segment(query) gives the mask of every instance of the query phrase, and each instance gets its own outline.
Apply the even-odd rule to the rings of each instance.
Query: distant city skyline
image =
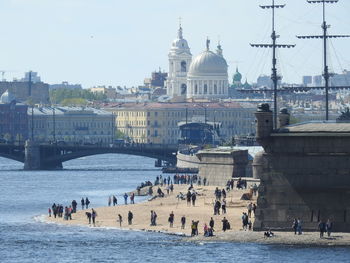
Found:
[[[219,38],[223,49],[223,54],[229,65],[230,82],[238,65],[244,81],[254,82],[259,75],[271,75],[271,51],[251,48],[249,43],[269,43],[271,30],[271,11],[260,9],[259,5],[271,4],[271,0],[252,1],[240,0],[232,1],[186,0],[170,1],[151,0],[147,1],[87,0],[4,0],[0,7],[1,36],[0,47],[0,71],[5,71],[4,77],[9,80],[23,77],[24,72],[31,70],[38,72],[43,81],[49,83],[60,83],[65,80],[71,83],[81,83],[85,89],[96,85],[131,86],[143,85],[143,79],[150,76],[151,72],[160,69],[168,72],[168,54],[172,41],[176,38],[180,16],[184,33],[184,37],[188,42],[194,56],[205,50],[205,41],[208,36],[211,41],[211,49],[215,50]],[[282,49],[278,55],[280,60],[279,71],[283,76],[283,82],[301,83],[303,75],[320,75],[322,71],[322,40],[299,40],[294,37],[298,34],[321,34],[322,10],[320,4],[309,4],[304,0],[276,0],[276,4],[286,4],[285,8],[277,11],[277,33],[281,36],[278,43],[296,43],[296,49]],[[350,1],[341,0],[336,4],[327,4],[327,22],[332,26],[328,31],[332,34],[350,34],[349,21]],[[332,72],[340,73],[344,69],[350,70],[350,39],[331,40],[329,47],[331,53],[330,64]]]

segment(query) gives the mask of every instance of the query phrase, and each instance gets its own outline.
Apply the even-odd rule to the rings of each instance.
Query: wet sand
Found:
[[[263,232],[243,231],[241,219],[242,212],[247,212],[247,205],[251,202],[256,203],[256,196],[250,201],[240,200],[242,194],[249,192],[249,190],[239,190],[235,189],[227,193],[227,214],[223,215],[213,215],[213,206],[215,199],[214,194],[215,186],[199,186],[194,188],[198,194],[195,206],[188,206],[186,200],[179,200],[176,196],[181,192],[185,195],[189,186],[174,185],[174,192],[167,195],[164,186],[162,190],[165,194],[165,198],[157,198],[151,201],[135,204],[111,206],[94,208],[97,213],[96,223],[95,227],[108,227],[119,228],[127,230],[136,230],[162,232],[170,234],[189,236],[191,232],[190,226],[192,220],[199,220],[199,236],[189,238],[185,237],[185,241],[198,242],[206,241],[245,242],[272,244],[301,245],[331,245],[350,246],[350,234],[346,233],[335,233],[329,238],[319,239],[319,232],[305,233],[302,235],[296,235],[290,232],[274,232],[276,236],[269,238],[264,238]],[[46,221],[62,224],[71,225],[81,225],[90,226],[85,213],[90,210],[81,210],[72,215],[72,220],[64,220],[60,218],[46,217]],[[204,223],[209,224],[210,217],[214,217],[215,227],[215,237],[204,237],[203,232]],[[231,230],[223,232],[221,219],[225,216],[231,224]],[[157,226],[150,226],[150,215],[152,209],[157,213]],[[175,216],[174,226],[170,228],[168,221],[169,214],[173,211]],[[134,216],[132,225],[128,225],[127,217],[128,211],[132,212]],[[186,224],[185,229],[181,229],[181,225],[180,220],[182,216],[186,216]],[[122,215],[123,220],[121,228],[118,219],[118,214]],[[118,200],[118,203],[123,202],[125,200]],[[158,187],[154,187],[154,193]],[[255,219],[252,215],[252,223]]]

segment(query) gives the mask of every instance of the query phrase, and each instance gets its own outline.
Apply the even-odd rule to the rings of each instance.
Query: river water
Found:
[[[107,195],[115,194],[121,196],[124,192],[134,189],[141,181],[152,180],[160,173],[159,169],[154,168],[154,160],[142,157],[112,154],[82,158],[64,163],[64,171],[22,171],[22,164],[6,159],[0,158],[0,262],[101,262],[251,262],[350,262],[350,249],[346,248],[282,246],[270,245],[222,243],[191,243],[181,242],[180,238],[163,234],[95,228],[62,226],[43,223],[40,215],[44,215],[53,202],[67,204],[74,199],[78,201],[83,197],[88,196],[93,207],[103,206],[107,205]]]

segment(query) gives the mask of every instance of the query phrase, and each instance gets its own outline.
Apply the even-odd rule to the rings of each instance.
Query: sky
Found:
[[[271,11],[261,9],[259,5],[271,4],[271,0],[106,0],[1,0],[0,5],[0,71],[5,71],[5,79],[20,78],[29,70],[38,72],[44,82],[52,84],[64,81],[74,84],[79,83],[88,88],[96,85],[127,86],[135,86],[142,85],[144,79],[160,68],[168,72],[168,54],[172,41],[176,38],[180,16],[185,38],[188,42],[194,56],[204,51],[206,38],[211,39],[211,49],[215,50],[219,38],[229,67],[230,81],[237,66],[247,82],[255,82],[258,75],[271,75],[271,50],[251,48],[249,43],[271,43]],[[300,83],[303,75],[319,75],[322,71],[322,40],[298,40],[295,35],[321,34],[322,13],[321,4],[310,4],[305,0],[276,0],[276,4],[286,4],[286,8],[276,11],[276,28],[279,43],[297,44],[294,49],[279,49],[278,54],[278,70],[286,83]],[[332,34],[350,34],[350,0],[340,0],[337,4],[327,4],[327,21],[331,26],[328,31]],[[350,70],[350,38],[333,40],[329,43],[331,71],[338,73],[345,69]]]

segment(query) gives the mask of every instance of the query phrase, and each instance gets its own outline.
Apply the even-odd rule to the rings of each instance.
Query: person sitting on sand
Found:
[[[204,229],[204,236],[207,237],[209,236],[208,229],[209,229],[206,223],[204,225],[203,231]]]
[[[269,237],[273,237],[274,235],[274,234],[270,229],[264,233],[264,237],[269,238]]]

